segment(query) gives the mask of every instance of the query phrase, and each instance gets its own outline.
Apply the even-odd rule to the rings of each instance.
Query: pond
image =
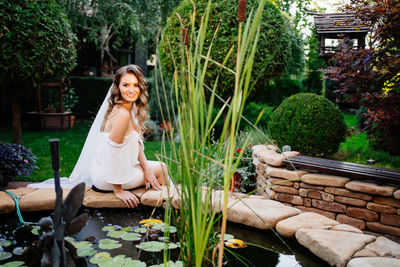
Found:
[[[127,241],[117,237],[109,237],[109,232],[104,230],[105,226],[113,226],[119,230],[124,227],[134,227],[128,232],[133,234],[135,229],[140,226],[139,222],[150,217],[163,220],[164,210],[141,205],[134,210],[122,209],[82,209],[81,211],[89,214],[89,219],[86,226],[77,234],[73,236],[75,242],[88,240],[89,245],[98,252],[108,252],[111,258],[120,255],[143,262],[148,266],[163,263],[163,252],[148,252],[136,246],[142,241],[153,240],[157,241],[159,237],[164,236],[162,232],[157,235],[141,234],[141,241]],[[245,226],[240,224],[228,223],[227,232],[248,244],[247,248],[229,249],[226,254],[225,266],[250,266],[285,267],[303,266],[312,267],[327,266],[327,263],[321,260],[305,248],[298,244],[295,239],[282,239],[270,231],[264,231]],[[31,234],[31,230],[17,231],[18,217],[14,214],[0,216],[0,239],[12,240],[18,243],[2,249],[9,252],[18,251],[17,247],[24,247],[36,242],[38,236]],[[40,266],[41,252],[36,246],[32,246],[24,255],[13,255],[9,260],[0,261],[0,265],[12,261],[23,261],[25,266]],[[39,213],[23,213],[24,221],[37,222],[43,217],[50,216],[51,212],[43,212]],[[114,240],[123,246],[113,249],[99,249],[99,244],[105,239]],[[179,249],[174,245],[168,251],[171,260],[175,261],[179,260]],[[169,244],[178,244],[176,233],[171,233]],[[89,261],[93,256],[85,257],[87,266],[98,266]],[[79,265],[85,265],[84,261]],[[114,263],[113,267],[119,266]],[[80,244],[85,246],[85,242]]]

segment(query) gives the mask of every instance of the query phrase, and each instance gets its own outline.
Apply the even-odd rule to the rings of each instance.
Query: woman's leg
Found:
[[[149,165],[157,179],[160,184],[161,185],[165,185],[166,187],[169,183],[168,168],[166,164],[162,162],[158,161],[148,161]]]

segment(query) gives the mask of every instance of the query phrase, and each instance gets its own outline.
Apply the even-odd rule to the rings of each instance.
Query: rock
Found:
[[[377,221],[379,217],[378,213],[365,209],[352,207],[348,207],[346,212],[346,216],[347,215],[354,218],[362,219],[368,221]]]
[[[240,201],[230,202],[229,204],[228,215],[227,219],[232,222],[239,223],[254,227],[260,229],[269,229],[274,228],[276,224],[280,221],[293,216],[297,215],[302,212],[296,208],[288,207],[276,201],[270,200],[265,200],[246,198]]]
[[[396,188],[391,186],[381,186],[374,183],[369,182],[355,181],[351,181],[345,185],[346,188],[355,191],[366,193],[379,195],[386,196],[392,196]]]
[[[391,235],[400,237],[400,228],[395,227],[381,224],[382,223],[374,222],[366,222],[366,225],[368,229],[374,232],[376,232]]]
[[[297,189],[301,188],[300,187],[300,183],[298,182],[294,182],[293,187]]]
[[[375,257],[379,255],[377,255],[371,251],[366,249],[363,249],[357,252],[353,255],[353,258],[360,257]]]
[[[386,237],[380,236],[375,240],[375,242],[368,244],[364,249],[371,251],[371,252],[377,256],[384,257],[399,257],[400,255],[400,244],[396,243]]]
[[[173,191],[169,192],[167,186],[162,186],[162,190],[158,191],[153,189],[154,188],[149,189],[145,192],[144,192],[140,198],[140,201],[143,205],[155,207],[161,207],[163,204],[164,200],[171,199],[172,199],[175,194],[175,192]]]
[[[265,147],[269,150],[277,151],[280,149],[275,145],[268,145]]]
[[[271,166],[278,166],[276,167],[282,166],[282,161],[287,158],[281,154],[279,154],[274,151],[270,150],[267,151],[259,151],[258,154],[258,159],[262,162],[266,163]]]
[[[346,224],[339,224],[329,229],[330,230],[335,231],[339,231],[352,232],[362,234],[363,232],[359,229],[350,225]]]
[[[372,200],[372,196],[362,193],[354,192],[344,188],[327,187],[323,190],[325,190],[325,192],[330,193],[336,195],[344,196],[349,197],[361,199],[367,201]]]
[[[20,200],[19,199],[19,204],[21,211],[34,211],[49,210],[53,210],[54,208],[56,196],[55,189],[53,188],[41,188],[22,196]],[[63,199],[64,201],[71,190],[69,189],[63,189]]]
[[[400,266],[400,259],[389,258],[377,257],[363,257],[361,258],[354,258],[349,261],[347,265],[347,267],[376,267],[380,266],[389,267],[396,267]]]
[[[337,176],[321,174],[316,173],[314,174],[305,174],[301,176],[301,180],[304,182],[311,184],[317,185],[332,186],[342,187],[351,180],[348,178]]]
[[[385,214],[381,214],[381,218],[380,221],[382,224],[389,225],[393,226],[400,227],[400,216],[396,215]]]
[[[397,199],[400,199],[400,189],[396,190],[393,194],[393,197]]]
[[[91,189],[85,192],[85,196],[83,201],[83,205],[86,207],[97,208],[126,208],[126,206],[123,201],[122,201],[115,196],[113,192],[106,193],[96,192]]]
[[[303,198],[303,205],[307,207],[311,207],[312,205],[312,200],[309,198]]]
[[[4,214],[13,212],[15,209],[15,203],[13,199],[8,193],[4,192],[0,192],[0,214]],[[30,193],[37,190],[38,189],[22,187],[24,188],[12,189],[7,189],[7,191],[14,193],[21,197]]]
[[[336,213],[326,211],[314,208],[301,206],[294,206],[294,207],[299,209],[303,211],[304,212],[312,212],[317,213],[326,217],[333,220],[336,218]]]
[[[392,198],[389,198],[377,196],[373,198],[373,202],[384,205],[392,206],[395,207],[400,208],[400,200]]]
[[[399,215],[400,217],[400,209],[397,209],[397,215]]]
[[[313,189],[318,190],[324,190],[325,187],[324,186],[314,185],[302,182],[300,183],[300,187],[305,188]]]
[[[268,166],[269,165],[259,162],[256,166],[257,170],[258,170],[262,172],[266,172],[265,171]],[[253,163],[254,165],[254,160],[256,160],[256,158],[253,159]]]
[[[286,157],[284,158],[290,158],[300,155],[300,152],[294,151],[289,151],[287,152],[283,152],[282,155]]]
[[[374,236],[349,232],[334,231],[318,229],[309,229],[301,228],[296,233],[296,238],[300,244],[306,247],[319,257],[327,262],[332,266],[343,267],[351,258],[351,256],[362,248],[367,244],[375,240]]]
[[[302,197],[295,195],[288,194],[282,193],[278,193],[275,198],[276,200],[289,203],[296,205],[303,205],[303,201]]]
[[[305,171],[301,171],[297,170],[295,171],[291,171],[286,169],[280,168],[271,167],[267,167],[266,172],[267,175],[271,177],[282,178],[294,181],[300,180],[300,178],[303,174],[308,173]]]
[[[361,230],[364,230],[366,226],[365,221],[347,216],[343,214],[338,214],[336,218],[337,221],[343,224],[351,225],[352,226]]]
[[[386,206],[388,205],[383,205],[371,202],[370,201],[367,205],[367,209],[372,210],[378,212],[390,214],[396,214],[396,209],[394,207]]]
[[[321,199],[325,201],[332,202],[334,201],[334,195],[321,191],[312,189],[301,188],[299,191],[299,195],[305,197],[307,197],[315,199]]]
[[[365,207],[367,204],[367,202],[363,200],[354,198],[347,197],[341,196],[335,196],[334,200],[337,202],[354,206]]]
[[[285,179],[275,178],[273,177],[269,177],[271,178],[268,178],[271,183],[275,185],[292,186],[293,186],[294,183],[289,181]]]
[[[292,187],[279,185],[273,185],[271,188],[275,191],[281,193],[285,193],[295,195],[299,194],[298,193],[298,189]]]
[[[262,151],[268,151],[267,147],[264,145],[254,145],[252,148],[252,153],[254,157],[258,157],[258,153]]]
[[[328,202],[321,200],[313,199],[312,202],[312,206],[319,209],[335,212],[339,212],[342,213],[346,212],[346,206],[342,204],[333,202]]]
[[[277,223],[276,228],[278,233],[285,237],[294,237],[297,230],[301,228],[323,229],[327,229],[331,227],[339,224],[339,223],[322,215],[316,213],[310,212],[307,212],[291,217],[281,221]]]

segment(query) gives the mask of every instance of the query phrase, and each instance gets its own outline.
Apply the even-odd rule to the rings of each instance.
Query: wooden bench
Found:
[[[300,155],[283,161],[283,163],[286,168],[291,170],[296,169],[307,169],[314,170],[334,175],[343,176],[350,178],[362,180],[370,180],[378,183],[379,184],[393,184],[400,185],[400,170],[395,170],[364,165],[319,158]]]

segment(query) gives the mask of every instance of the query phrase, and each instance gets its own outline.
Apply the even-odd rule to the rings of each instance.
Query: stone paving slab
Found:
[[[296,233],[296,238],[299,243],[307,248],[316,255],[327,262],[332,266],[340,267],[344,267],[351,258],[353,254],[361,249],[369,243],[375,241],[376,237],[371,235],[361,234],[349,232],[334,231],[317,229],[309,229],[301,228]]]
[[[295,208],[286,206],[279,202],[265,199],[266,200],[254,199],[250,198],[246,198],[239,201],[231,202],[229,204],[228,216],[227,219],[232,222],[239,223],[254,227],[260,229],[268,230],[275,227],[278,222],[289,217],[297,215],[301,213],[301,211]]]
[[[355,258],[349,261],[349,262],[346,267],[399,267],[400,265],[400,259],[381,257],[364,257],[362,258]]]
[[[23,211],[33,211],[52,210],[54,209],[56,194],[54,188],[41,188],[22,196],[19,202],[20,210]],[[63,201],[72,189],[63,189]]]
[[[11,196],[7,193],[5,192],[0,192],[0,214],[5,214],[13,212],[15,209],[15,203]],[[23,188],[11,189],[6,189],[6,190],[14,193],[21,197],[30,193],[36,190],[36,189],[31,188],[27,188],[21,187]]]
[[[384,257],[399,257],[400,259],[400,244],[398,244],[387,238],[382,236],[378,236],[380,237],[377,237],[376,241],[367,245],[364,249],[356,253],[355,256],[362,256],[377,257],[375,256]]]
[[[322,229],[328,229],[339,224],[337,221],[328,218],[322,215],[316,213],[310,212],[306,212],[283,220],[277,223],[276,228],[277,232],[283,236],[288,237],[294,237],[297,230],[301,228]]]

